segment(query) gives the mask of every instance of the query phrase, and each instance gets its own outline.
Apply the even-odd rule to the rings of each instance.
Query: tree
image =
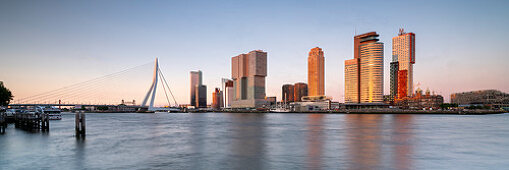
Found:
[[[0,106],[7,106],[9,103],[11,99],[12,101],[13,97],[11,91],[4,86],[2,81],[0,81]]]

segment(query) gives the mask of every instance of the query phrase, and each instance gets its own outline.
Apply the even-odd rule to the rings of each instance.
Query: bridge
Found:
[[[26,97],[19,99],[15,99],[9,106],[14,107],[37,106],[55,106],[74,107],[78,106],[89,107],[116,107],[120,106],[128,108],[135,108],[139,110],[157,111],[164,110],[173,111],[179,106],[159,66],[157,57],[154,62],[152,62],[127,69],[100,77],[74,84],[50,91],[31,96]],[[135,99],[127,105],[124,104],[124,98],[134,97],[138,98],[143,96],[136,96],[141,94],[131,94],[139,92],[138,87],[133,87],[120,90],[123,85],[136,84],[137,81],[126,79],[125,75],[135,74],[133,72],[138,69],[151,65],[153,63],[154,63],[152,80],[147,92],[145,92],[140,104],[136,106]],[[154,102],[156,99],[156,92],[158,88],[158,83],[163,89],[165,98],[167,103],[166,107],[155,107]],[[173,101],[173,105],[170,101],[170,95]],[[121,81],[119,82],[121,83],[112,81],[113,80]],[[122,101],[122,105],[120,105],[119,101]]]

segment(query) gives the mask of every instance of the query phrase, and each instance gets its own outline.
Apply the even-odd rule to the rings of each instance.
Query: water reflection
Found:
[[[232,135],[231,139],[232,141],[231,152],[233,155],[232,159],[234,169],[243,169],[249,167],[248,169],[264,169],[264,164],[265,150],[266,146],[265,141],[265,114],[230,114],[231,118],[233,119],[232,124]]]
[[[307,157],[308,167],[311,169],[321,169],[322,165],[323,148],[324,142],[323,144],[324,139],[323,128],[323,119],[324,115],[322,114],[311,114],[307,116],[307,132],[308,130],[307,139],[307,153],[308,153]]]
[[[86,144],[84,139],[78,139],[76,140],[75,151],[74,158],[75,166],[76,168],[85,167],[83,163],[85,158],[85,148]]]
[[[412,150],[411,140],[413,136],[412,135],[412,128],[413,115],[393,115],[393,121],[392,123],[393,127],[392,142],[394,142],[393,148],[394,152],[393,164],[396,169],[412,169],[412,164],[411,160]]]
[[[346,114],[347,133],[347,137],[348,153],[347,157],[349,157],[348,169],[375,169],[380,166],[381,158],[381,134],[380,128],[382,121],[382,115],[354,114]]]
[[[412,115],[390,115],[388,120],[382,115],[356,114],[358,115],[350,114],[346,116],[348,153],[348,169],[377,169],[381,168],[402,169],[412,169],[412,163],[411,159],[412,149]]]

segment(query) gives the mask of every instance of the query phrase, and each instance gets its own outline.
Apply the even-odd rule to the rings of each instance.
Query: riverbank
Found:
[[[320,111],[312,111],[290,112],[271,112],[267,111],[247,110],[230,110],[218,111],[216,112],[237,113],[281,113],[302,114],[430,114],[437,115],[435,114],[448,115],[477,115],[498,114],[507,113],[507,111],[499,110],[400,110],[388,109],[384,110],[376,109],[356,109],[354,110],[342,110]]]

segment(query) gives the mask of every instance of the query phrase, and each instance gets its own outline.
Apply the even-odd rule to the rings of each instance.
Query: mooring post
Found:
[[[75,125],[76,137],[79,138],[84,138],[85,136],[85,131],[86,127],[85,122],[85,113],[81,112],[77,112],[75,118]]]
[[[6,114],[4,113],[0,113],[0,134],[4,134],[5,133],[6,125],[7,125],[6,122]]]
[[[49,131],[49,114],[47,113],[43,113],[42,116],[42,121],[41,119],[42,123],[41,121],[42,124],[41,129],[44,131]]]

